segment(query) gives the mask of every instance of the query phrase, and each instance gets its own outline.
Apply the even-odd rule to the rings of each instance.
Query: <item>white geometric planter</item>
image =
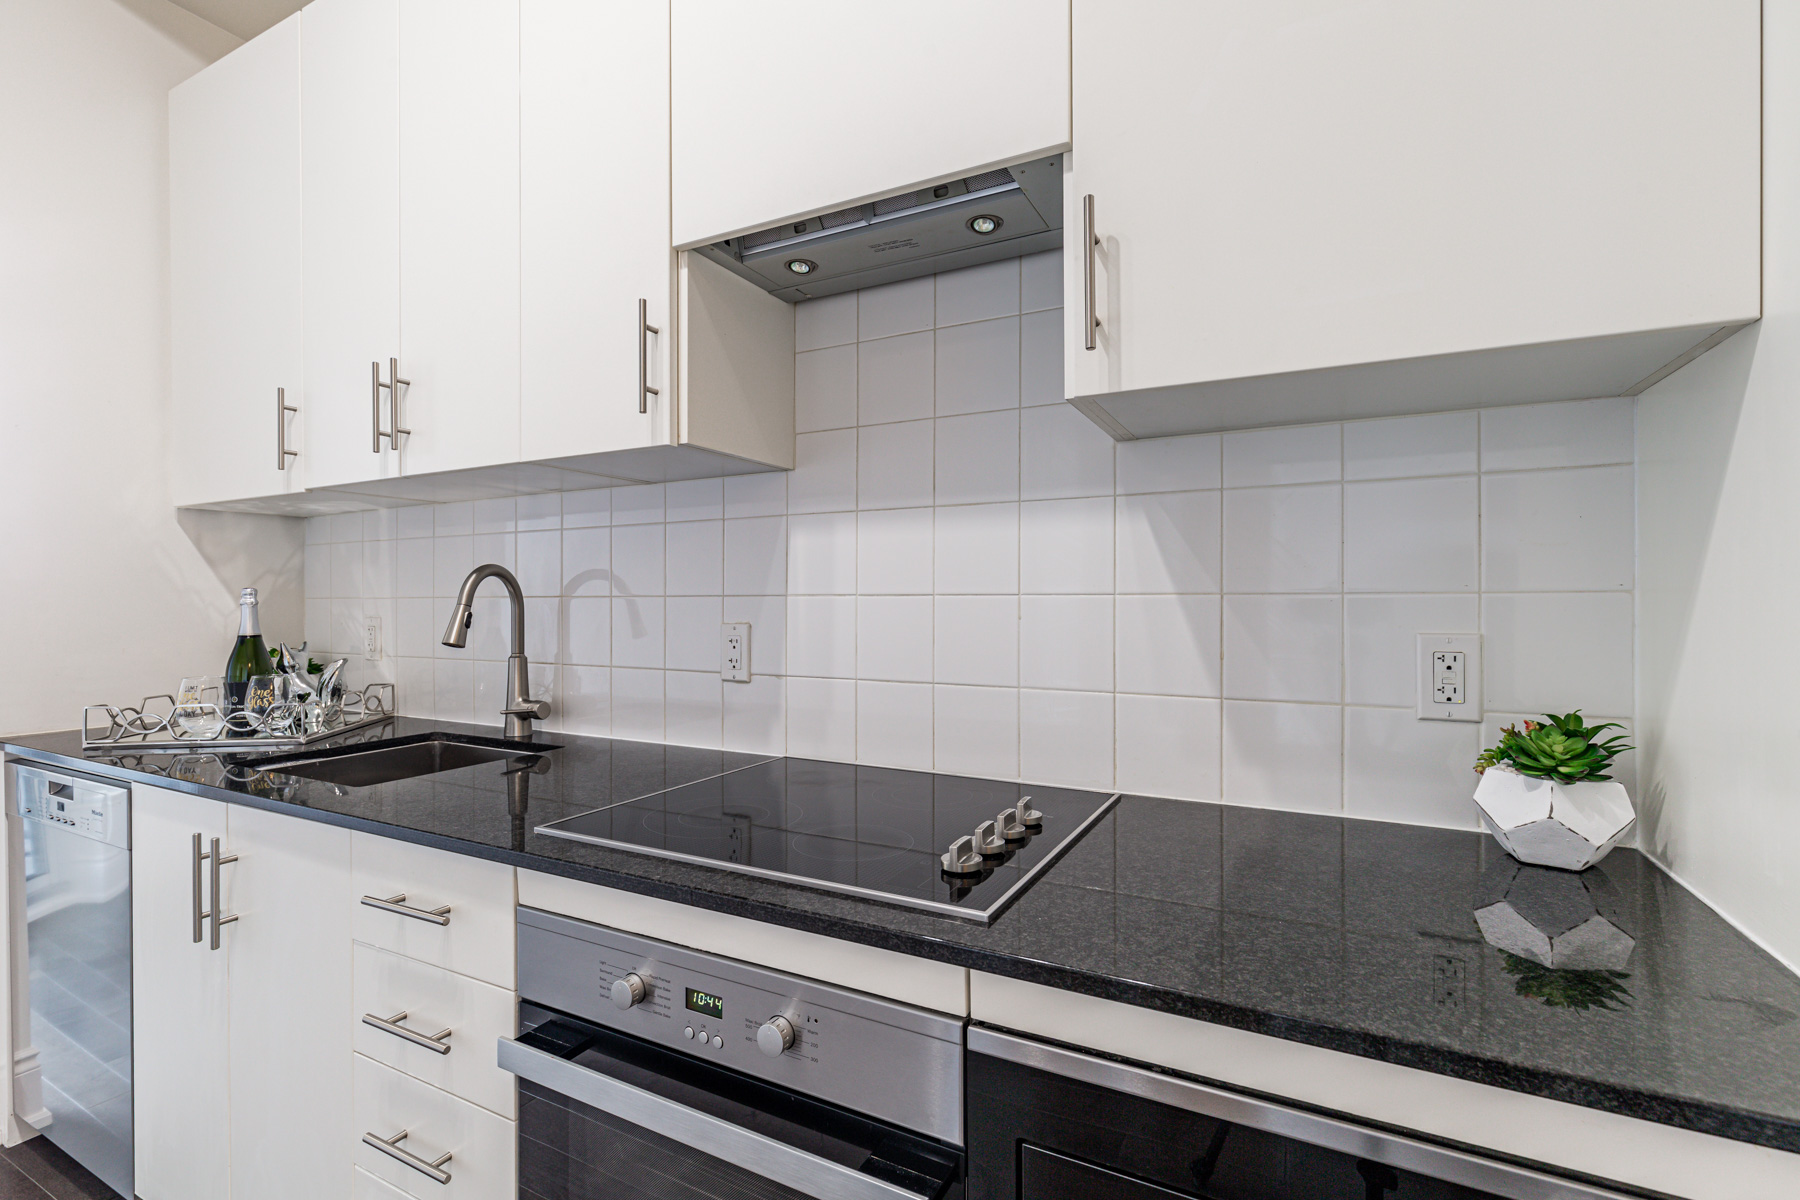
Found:
[[[1485,826],[1513,857],[1525,863],[1578,871],[1597,863],[1629,835],[1636,819],[1628,794],[1618,781],[1563,783],[1523,775],[1502,763],[1484,771],[1474,797]]]

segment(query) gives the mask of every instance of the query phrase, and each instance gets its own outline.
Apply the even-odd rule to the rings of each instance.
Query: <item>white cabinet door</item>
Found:
[[[302,189],[306,375],[304,477],[311,488],[397,476],[401,461],[386,440],[375,449],[371,365],[377,362],[385,380],[390,359],[400,355],[399,210],[399,0],[315,0],[300,13],[302,88]]]
[[[915,0],[902,6],[795,0],[755,12],[732,0],[672,0],[673,239],[686,247],[1057,150],[1069,144],[1070,0]],[[1137,118],[1155,128],[1156,108],[1145,104]]]
[[[1562,0],[1380,0],[1352,5],[1333,0],[1190,0],[1073,0],[1074,148],[1066,163],[1065,383],[1072,397],[1750,320],[1758,314],[1759,3],[1721,0],[1699,17],[1692,0],[1650,0],[1629,6]],[[1081,198],[1095,196],[1098,347],[1084,349]]]
[[[277,437],[304,455],[300,419],[279,411],[278,388],[288,406],[302,406],[300,18],[291,17],[170,91],[171,370],[174,426],[170,458],[171,488],[177,505],[239,500],[299,490],[296,458],[278,458]]]
[[[346,1197],[351,1189],[351,1036],[346,1020],[351,1004],[351,935],[347,910],[338,900],[350,883],[350,833],[340,827],[233,805],[229,817],[229,852],[238,855],[225,896],[237,920],[223,935],[230,939],[231,1192],[235,1200],[323,1200]]]
[[[519,117],[519,0],[399,0],[400,74],[399,100],[401,368],[412,385],[403,393],[403,420],[412,432],[402,437],[404,471],[413,474],[513,462],[519,455],[520,140]]]
[[[135,1190],[143,1200],[226,1200],[230,1196],[231,1164],[228,979],[230,925],[223,930],[220,950],[212,950],[206,930],[196,942],[197,912],[211,901],[207,869],[199,872],[201,894],[196,895],[195,835],[209,853],[212,839],[227,840],[226,804],[148,785],[134,785],[132,799],[133,884],[132,935]],[[227,883],[234,867],[225,866],[221,875]]]
[[[520,62],[521,338],[521,458],[533,460],[640,447],[669,440],[672,256],[669,243],[669,0],[604,5],[588,0],[521,0]],[[645,322],[661,332],[643,335],[645,384],[659,391],[639,409],[639,301],[646,303]]]

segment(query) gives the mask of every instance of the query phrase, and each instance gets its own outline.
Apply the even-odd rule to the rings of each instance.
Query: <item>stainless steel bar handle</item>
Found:
[[[409,1131],[403,1129],[390,1138],[382,1138],[372,1132],[366,1132],[362,1137],[363,1143],[372,1147],[440,1184],[448,1184],[453,1176],[440,1168],[452,1158],[452,1152],[446,1152],[434,1160],[429,1161],[402,1148],[397,1144],[409,1137]]]
[[[364,894],[361,900],[362,904],[384,911],[443,926],[447,926],[450,922],[449,916],[451,905],[444,905],[432,910],[425,910],[405,905],[406,893],[400,893],[384,899]]]
[[[731,1162],[763,1178],[809,1196],[828,1196],[840,1200],[919,1200],[918,1194],[876,1177],[535,1048],[504,1037],[498,1040],[497,1061],[500,1068],[699,1152]]]
[[[390,435],[390,444],[398,450],[398,436],[411,434],[410,428],[401,426],[401,388],[410,388],[410,380],[398,376],[398,358],[389,358],[390,423],[393,429]]]
[[[657,334],[660,338],[661,330],[648,324],[647,315],[647,299],[639,299],[638,308],[639,410],[641,414],[648,413],[648,397],[661,395],[659,389],[649,385],[648,378],[647,334]]]
[[[298,406],[289,406],[285,404],[285,389],[278,387],[276,399],[277,449],[277,470],[286,470],[288,458],[298,457],[300,453],[286,448],[285,439],[285,419],[287,414],[299,412]]]
[[[381,1018],[372,1013],[365,1013],[361,1020],[366,1024],[441,1055],[448,1055],[453,1047],[443,1043],[452,1035],[452,1029],[447,1027],[432,1035],[424,1035],[399,1024],[409,1016],[408,1012],[403,1010],[387,1018]]]
[[[372,446],[372,452],[379,454],[381,450],[381,439],[388,435],[381,429],[380,412],[380,394],[383,387],[379,362],[371,361]]]
[[[389,358],[389,381],[382,381],[379,361],[371,362],[372,380],[371,394],[373,435],[372,440],[372,451],[380,454],[382,438],[388,438],[391,448],[398,450],[398,436],[411,433],[411,429],[400,426],[400,388],[410,387],[410,381],[398,376],[398,358]],[[380,392],[385,389],[389,392],[390,430],[382,430],[380,415]]]
[[[203,940],[204,922],[207,915],[203,903],[202,886],[202,864],[209,857],[203,849],[201,833],[195,832],[192,839],[192,909],[193,917],[192,940],[197,945]]]
[[[210,844],[210,881],[211,901],[209,914],[210,922],[210,948],[215,951],[220,949],[220,926],[238,921],[238,915],[221,916],[222,900],[220,893],[221,880],[220,873],[223,866],[238,861],[238,855],[221,855],[220,839],[212,838]]]
[[[1094,250],[1098,242],[1095,232],[1094,195],[1088,194],[1083,197],[1084,323],[1085,350],[1092,351],[1096,349],[1099,324],[1095,310],[1095,277]]]

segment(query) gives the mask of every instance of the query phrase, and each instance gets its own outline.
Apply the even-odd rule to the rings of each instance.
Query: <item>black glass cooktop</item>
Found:
[[[950,914],[986,923],[993,919],[1115,803],[1117,795],[784,757],[537,827],[537,833],[629,849]],[[952,843],[1025,800],[1041,818],[983,860],[977,873],[951,876],[942,860]]]

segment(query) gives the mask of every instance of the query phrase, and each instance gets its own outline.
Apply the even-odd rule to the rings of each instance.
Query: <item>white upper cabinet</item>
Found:
[[[281,404],[303,409],[300,174],[301,168],[300,19],[293,16],[174,89],[170,95],[170,197],[173,435],[169,470],[177,504],[202,504],[297,491],[305,458],[278,457],[278,440],[303,455],[302,419],[280,409]]]
[[[1073,0],[1073,141],[1065,187],[1066,393],[1119,437],[1634,391],[1715,335],[1759,317],[1760,39],[1757,0],[1649,0],[1631,5],[1563,0],[1190,1]],[[1089,351],[1083,310],[1090,263],[1099,328]],[[1082,199],[1094,197],[1096,245],[1082,231]],[[766,148],[770,122],[760,122],[742,144]]]
[[[381,391],[379,413],[372,411],[372,363],[388,378],[389,360],[400,356],[399,129],[399,0],[316,0],[301,11],[302,129],[301,199],[303,214],[307,390],[303,413],[308,427],[303,472],[310,488],[355,483],[398,475],[401,464],[388,439],[375,439],[376,417],[390,429],[389,393]]]
[[[673,240],[681,248],[710,241],[1062,149],[1070,143],[1069,0],[919,0],[899,6],[806,0],[752,7],[731,0],[672,0]],[[1145,105],[1135,119],[1149,122],[1156,110]]]
[[[669,239],[668,0],[605,6],[589,0],[520,0],[520,458],[536,460],[647,446],[669,440],[672,256]]]
[[[515,462],[519,456],[520,185],[519,0],[399,0],[400,370],[411,386],[401,388],[403,470],[408,475]]]

